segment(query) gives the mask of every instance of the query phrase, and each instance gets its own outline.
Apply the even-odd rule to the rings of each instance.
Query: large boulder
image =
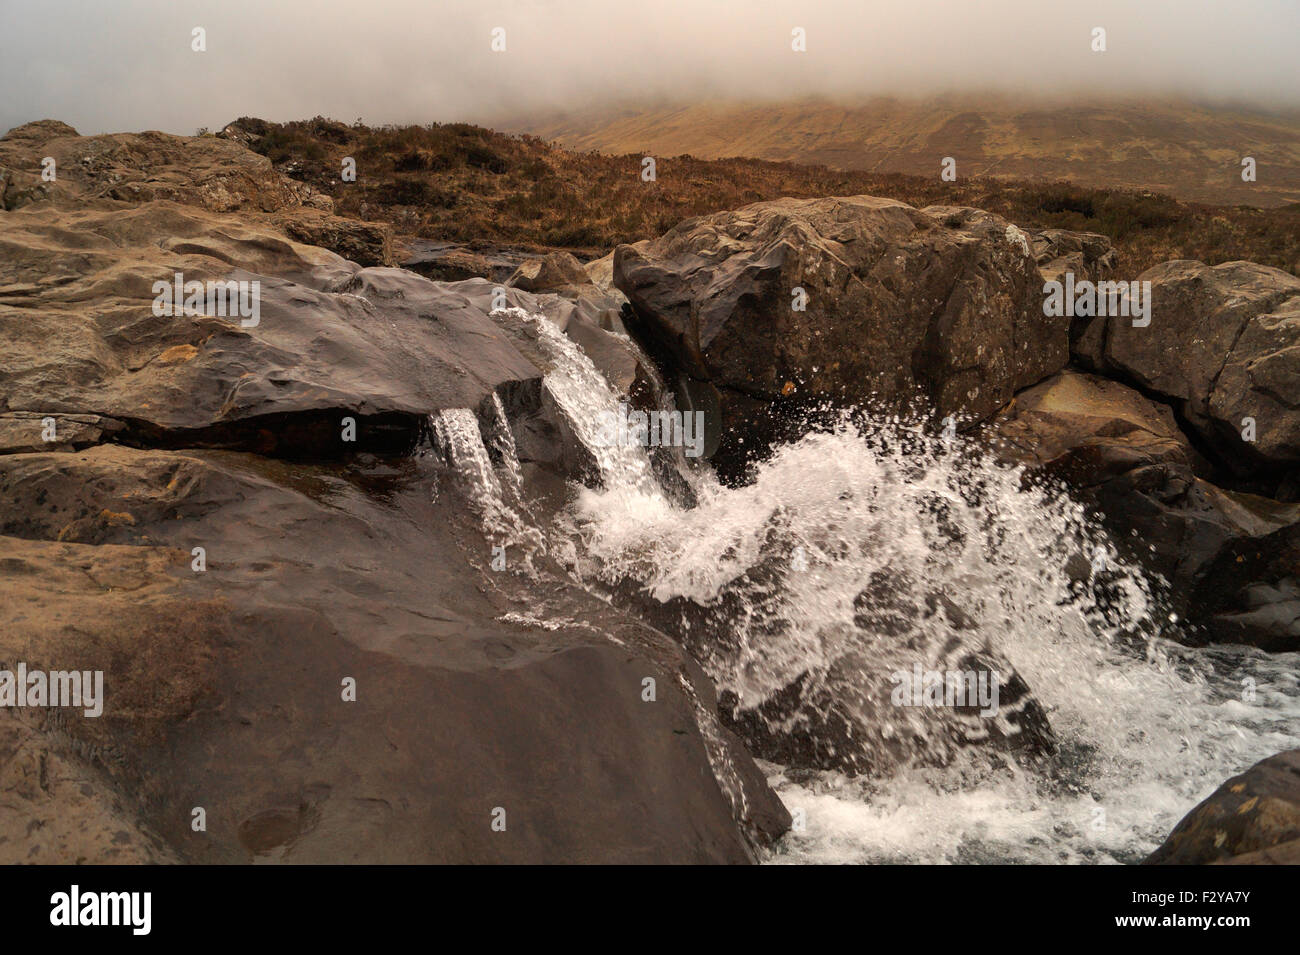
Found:
[[[1230,779],[1183,818],[1161,846],[1146,859],[1146,864],[1190,865],[1226,862],[1271,863],[1296,861],[1296,841],[1300,839],[1300,750],[1290,750],[1263,760],[1241,774]]]
[[[1043,317],[1041,276],[1026,234],[998,217],[978,210],[944,207],[923,211],[893,200],[862,196],[808,200],[781,199],[683,222],[659,239],[615,250],[614,285],[627,296],[634,319],[630,328],[681,378],[678,387],[693,407],[718,406],[718,419],[705,424],[721,438],[715,462],[724,474],[742,471],[745,460],[781,434],[781,421],[827,403],[870,406],[897,413],[918,402],[967,424],[987,418],[1023,388],[1063,368],[1069,355],[1066,325]]]
[[[1231,262],[1211,267],[1197,261],[1177,260],[1159,264],[1137,278],[1151,284],[1151,325],[1135,328],[1131,320],[1100,317],[1076,321],[1075,350],[1079,360],[1112,376],[1118,376],[1175,407],[1225,467],[1243,477],[1262,470],[1290,470],[1300,459],[1300,279],[1280,270],[1247,262]]]

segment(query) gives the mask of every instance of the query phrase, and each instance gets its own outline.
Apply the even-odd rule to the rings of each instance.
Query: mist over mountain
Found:
[[[809,96],[926,95],[995,91],[1080,97],[1169,95],[1270,106],[1300,106],[1294,75],[1294,39],[1300,32],[1300,7],[1288,0],[1252,0],[1230,5],[1204,0],[1148,0],[1140,5],[1110,0],[1045,12],[1035,0],[988,0],[977,4],[928,0],[898,6],[837,0],[813,3],[670,0],[615,6],[595,0],[538,3],[525,0],[387,0],[363,10],[342,0],[287,0],[271,5],[245,0],[210,3],[125,0],[104,5],[52,0],[38,5],[11,5],[0,41],[0,129],[43,117],[56,117],[87,133],[153,128],[186,134],[245,114],[286,121],[319,114],[374,123],[466,120],[486,124],[530,110],[577,109],[628,100],[789,99]],[[806,53],[792,50],[793,29],[805,30]],[[1093,51],[1093,30],[1106,30],[1106,52]],[[204,29],[206,50],[192,50],[192,31]],[[495,28],[504,30],[505,50],[491,49]]]

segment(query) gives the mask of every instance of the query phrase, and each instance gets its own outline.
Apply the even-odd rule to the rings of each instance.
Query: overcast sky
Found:
[[[888,0],[217,0],[0,0],[0,131],[33,119],[58,118],[86,133],[151,129],[188,133],[248,114],[279,121],[323,115],[372,122],[491,121],[509,113],[596,106],[607,100],[720,97],[732,98],[999,91],[1096,96],[1153,93],[1299,107],[1300,0]],[[1106,28],[1108,52],[1096,55],[1090,49],[1092,28]],[[792,28],[806,29],[807,53],[791,52]],[[191,51],[192,28],[206,28],[207,52]],[[506,51],[491,52],[491,31],[505,28]]]

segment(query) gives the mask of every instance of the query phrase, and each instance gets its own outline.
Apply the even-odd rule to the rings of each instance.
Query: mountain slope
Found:
[[[969,97],[918,101],[880,98],[849,103],[815,100],[780,103],[710,103],[648,107],[633,106],[523,118],[499,125],[556,140],[571,149],[667,156],[688,154],[705,159],[737,156],[825,165],[841,169],[938,177],[943,156],[956,158],[958,178],[985,176],[1021,180],[1065,180],[1091,187],[1152,189],[1195,201],[1270,207],[1300,201],[1300,111],[1274,114],[1173,102],[1115,101],[1089,104]],[[1252,155],[1259,165],[1256,183],[1241,181],[1241,159]]]

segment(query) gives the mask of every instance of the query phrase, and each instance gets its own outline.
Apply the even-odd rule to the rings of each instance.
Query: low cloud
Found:
[[[248,114],[282,121],[322,114],[350,122],[486,121],[538,111],[578,110],[626,100],[961,94],[989,91],[1050,96],[1176,95],[1265,106],[1300,107],[1293,48],[1300,31],[1300,6],[1292,0],[1148,0],[1065,5],[1032,0],[810,0],[804,3],[755,0],[649,0],[639,3],[580,0],[277,0],[121,0],[103,4],[46,0],[9,8],[0,35],[0,130],[35,118],[61,118],[86,133],[153,128],[186,133]],[[791,52],[791,29],[806,30],[807,53]],[[191,51],[191,30],[206,29],[207,52]],[[1094,27],[1107,30],[1107,52],[1090,49]],[[505,28],[506,52],[491,51],[491,31]]]

